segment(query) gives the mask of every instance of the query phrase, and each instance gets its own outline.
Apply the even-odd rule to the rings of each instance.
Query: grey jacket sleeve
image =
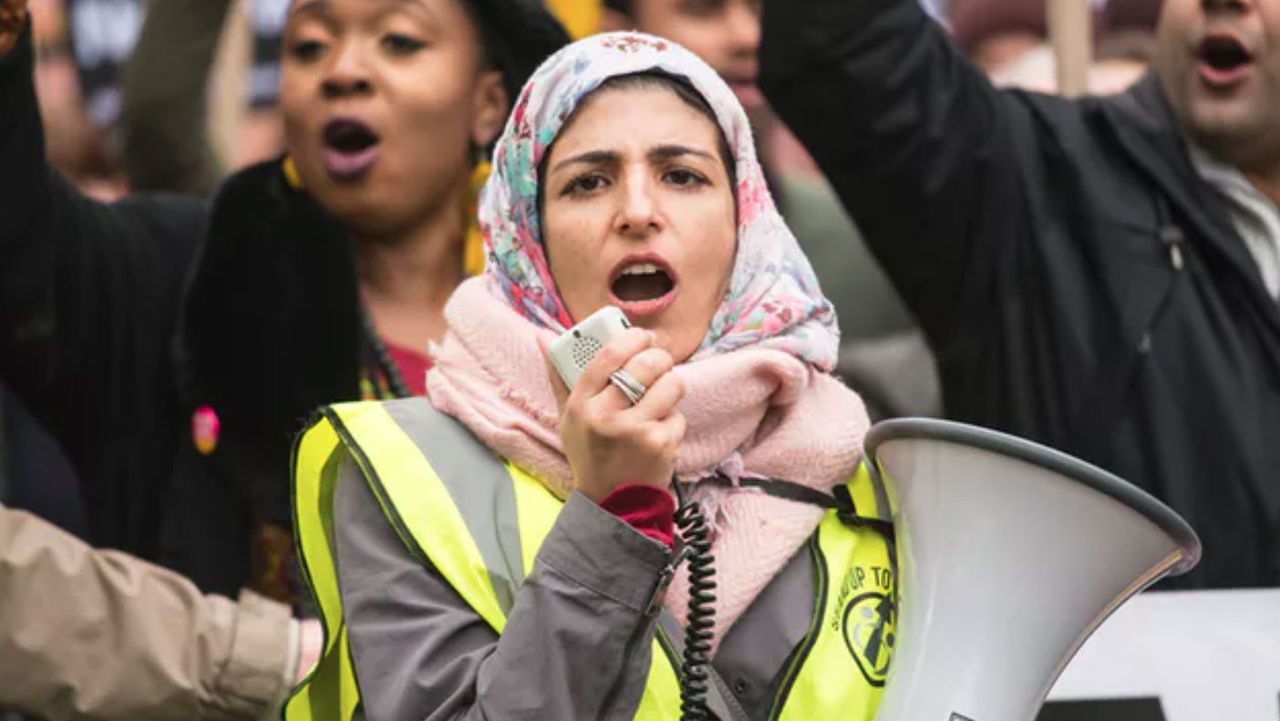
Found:
[[[572,495],[537,555],[534,568],[520,588],[501,637],[474,612],[436,571],[415,561],[387,523],[370,489],[348,458],[343,467],[334,501],[339,584],[365,713],[370,721],[553,719],[631,719],[640,700],[649,666],[656,619],[643,614],[667,559],[667,550],[579,494]]]

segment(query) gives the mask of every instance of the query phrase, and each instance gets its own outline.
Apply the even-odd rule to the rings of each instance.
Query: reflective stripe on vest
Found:
[[[322,615],[326,640],[320,664],[286,704],[285,718],[294,721],[349,721],[359,702],[333,562],[332,498],[341,459],[349,456],[359,468],[392,527],[414,556],[431,564],[477,614],[500,634],[517,592],[564,503],[517,465],[501,462],[464,428],[420,398],[395,401],[355,403],[331,406],[300,440],[295,461],[295,512],[302,565]],[[810,630],[791,654],[769,718],[787,721],[819,718],[872,719],[893,647],[892,572],[887,542],[871,527],[846,524],[829,510],[808,545],[817,586]],[[678,641],[660,629],[636,719],[663,721],[679,719]],[[847,484],[859,514],[887,521],[891,511],[882,489],[863,469]],[[723,700],[711,707],[726,721],[731,717]]]

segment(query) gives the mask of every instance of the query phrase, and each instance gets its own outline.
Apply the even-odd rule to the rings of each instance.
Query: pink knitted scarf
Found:
[[[681,481],[694,481],[720,471],[731,478],[758,477],[782,479],[824,491],[849,478],[861,456],[861,440],[869,424],[860,398],[831,376],[785,352],[766,348],[746,348],[690,361],[675,368],[685,381],[688,393],[679,407],[689,426],[676,464]],[[445,309],[450,330],[442,344],[432,349],[435,364],[428,376],[428,394],[435,407],[459,420],[496,452],[539,478],[562,498],[572,490],[572,476],[557,433],[558,411],[536,335],[553,338],[554,332],[536,327],[485,288],[483,279],[471,279],[460,287]],[[815,530],[823,511],[815,506],[779,499],[750,489],[696,484],[696,496],[712,516],[717,576],[716,642]],[[684,623],[688,599],[688,579],[682,567],[667,596],[667,606]]]

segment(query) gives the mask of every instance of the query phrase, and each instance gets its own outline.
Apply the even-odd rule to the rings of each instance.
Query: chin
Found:
[[[385,197],[364,188],[336,188],[330,187],[326,193],[316,193],[316,199],[324,209],[354,235],[364,238],[393,235],[402,224],[399,220],[400,215],[381,198]]]
[[[748,116],[753,116],[758,113],[767,108],[767,103],[761,91],[755,85],[748,88],[740,88],[735,86],[733,89],[734,94]]]
[[[1201,100],[1193,103],[1191,115],[1191,131],[1197,142],[1211,150],[1220,150],[1241,143],[1246,143],[1264,129],[1262,120],[1251,106],[1243,106],[1238,102],[1208,102]]]

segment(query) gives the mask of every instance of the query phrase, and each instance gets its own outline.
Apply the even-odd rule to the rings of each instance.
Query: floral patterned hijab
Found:
[[[572,324],[548,267],[538,218],[538,167],[559,132],[585,97],[610,77],[655,71],[686,79],[713,109],[736,163],[738,220],[737,250],[729,289],[697,353],[675,368],[687,390],[678,407],[688,426],[674,468],[716,530],[712,548],[717,558],[716,640],[813,533],[825,511],[819,506],[777,498],[737,484],[738,478],[779,478],[823,492],[848,479],[857,466],[868,421],[860,398],[827,372],[834,365],[838,340],[834,310],[820,291],[809,264],[774,207],[759,167],[747,118],[730,89],[703,61],[668,41],[632,32],[594,36],[569,46],[547,60],[525,87],[497,147],[494,169],[479,204],[488,262],[485,275],[462,283],[445,309],[450,331],[433,354],[436,363],[427,378],[431,404],[461,422],[497,454],[526,470],[562,498],[575,487],[558,431],[559,410],[537,340],[549,340]],[[687,566],[681,566],[670,587],[666,604],[680,620],[687,608]],[[699,482],[713,475],[729,479],[733,486]]]
[[[599,34],[567,46],[547,60],[524,87],[495,150],[494,170],[482,192],[479,211],[488,260],[485,278],[488,288],[535,325],[560,333],[574,323],[560,297],[548,265],[538,217],[538,169],[554,140],[583,99],[611,77],[652,71],[669,74],[688,81],[712,109],[737,163],[738,246],[729,289],[692,361],[746,347],[776,348],[828,372],[835,366],[839,336],[834,308],[823,295],[810,265],[778,213],[764,181],[748,119],[729,87],[709,66],[692,53],[667,40],[635,32]]]

